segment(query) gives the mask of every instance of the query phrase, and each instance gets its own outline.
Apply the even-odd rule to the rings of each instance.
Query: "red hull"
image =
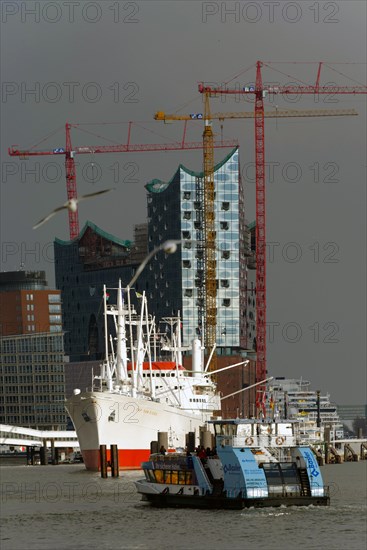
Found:
[[[123,449],[125,450],[118,449],[119,469],[141,469],[141,463],[148,460],[150,455],[150,450],[140,449]],[[84,463],[87,470],[98,471],[100,470],[100,452],[98,448],[97,450],[86,450],[82,451]],[[107,461],[110,461],[110,456],[111,454],[109,449],[107,449]]]

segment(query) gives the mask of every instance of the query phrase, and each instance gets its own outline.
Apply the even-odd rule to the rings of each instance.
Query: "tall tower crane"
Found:
[[[212,92],[200,90],[204,93],[204,113],[195,113],[187,115],[167,114],[161,110],[156,112],[154,119],[165,122],[172,121],[190,121],[204,120],[203,145],[203,167],[204,179],[203,183],[204,193],[204,232],[205,246],[201,243],[196,244],[199,248],[203,248],[205,283],[204,302],[204,342],[208,351],[212,350],[209,370],[216,370],[217,362],[217,355],[215,350],[217,317],[216,300],[217,295],[216,278],[216,249],[214,199],[215,190],[214,185],[214,155],[213,146],[214,140],[211,121],[215,119],[222,121],[226,119],[232,119],[255,118],[255,112],[235,112],[211,113],[209,100]],[[347,116],[359,114],[353,109],[326,109],[298,110],[291,109],[287,110],[264,111],[264,117],[271,118],[310,117],[333,116]],[[265,284],[265,259],[264,268],[259,264],[259,273],[264,273],[258,285],[260,289]],[[263,376],[258,381],[267,377]],[[259,299],[263,300],[261,295]]]
[[[204,143],[200,142],[189,142],[185,141],[185,130],[181,141],[177,141],[170,143],[148,144],[133,144],[130,142],[132,122],[129,122],[127,144],[105,145],[81,146],[72,146],[71,137],[71,129],[82,125],[78,124],[65,123],[66,141],[65,148],[61,147],[45,150],[36,149],[32,147],[29,149],[20,149],[15,146],[10,147],[8,150],[9,156],[17,156],[23,159],[32,156],[63,155],[65,159],[66,187],[68,200],[77,198],[76,175],[75,154],[93,154],[112,153],[135,152],[165,151],[202,149]],[[75,238],[79,235],[79,219],[77,210],[74,212],[69,209],[69,231],[71,240]],[[211,148],[234,147],[237,145],[237,141],[233,140],[227,140],[219,142],[213,142]]]
[[[315,83],[310,85],[300,85],[296,84],[271,86],[262,84],[262,66],[271,66],[268,62],[256,61],[256,77],[255,86],[246,86],[241,91],[237,88],[215,87],[199,84],[199,91],[206,97],[216,97],[227,94],[234,95],[254,96],[255,100],[254,118],[255,122],[255,154],[256,176],[256,342],[257,346],[256,373],[257,381],[266,380],[266,247],[266,208],[265,167],[264,96],[269,95],[275,96],[279,94],[286,96],[294,94],[316,95],[321,94],[350,94],[354,95],[367,93],[367,85],[350,86],[320,85],[321,68],[325,63],[319,61],[317,74]],[[265,396],[265,383],[260,388],[259,397],[257,405],[258,410],[262,408],[261,404]]]

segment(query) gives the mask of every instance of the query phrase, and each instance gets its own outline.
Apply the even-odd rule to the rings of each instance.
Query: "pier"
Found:
[[[0,456],[10,455],[2,450],[6,447],[26,447],[26,458],[27,464],[33,465],[37,463],[44,465],[48,463],[48,451],[50,451],[52,464],[57,464],[59,461],[59,457],[61,449],[79,449],[79,444],[75,431],[39,430],[30,428],[0,424]],[[11,456],[19,456],[22,454],[13,452]],[[35,450],[39,447],[39,451]]]
[[[326,464],[340,464],[344,462],[356,462],[360,460],[367,460],[367,438],[356,438],[354,439],[350,439],[336,440],[330,443],[325,442],[322,455],[323,455]]]

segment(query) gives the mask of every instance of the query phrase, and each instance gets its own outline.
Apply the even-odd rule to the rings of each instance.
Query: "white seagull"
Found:
[[[67,201],[61,206],[56,208],[50,213],[33,226],[33,229],[36,229],[42,225],[46,222],[58,212],[64,209],[67,209],[73,212],[77,212],[78,203],[83,200],[115,190],[117,188],[112,188],[108,189],[105,189],[76,198],[72,198]]]
[[[167,254],[172,254],[176,252],[178,244],[181,244],[182,240],[167,240],[156,247],[147,255],[137,269],[133,277],[127,286],[131,288],[147,264],[156,253],[163,250]]]

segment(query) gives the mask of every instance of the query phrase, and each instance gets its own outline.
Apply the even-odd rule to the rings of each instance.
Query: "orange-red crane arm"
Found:
[[[72,152],[75,154],[88,154],[111,153],[160,151],[189,150],[202,149],[203,145],[202,141],[198,142],[177,142],[157,144],[128,144],[100,146],[79,146],[73,147]],[[59,155],[65,155],[67,150],[61,147],[50,150],[32,150],[18,149],[15,145],[7,149],[10,156],[36,156]],[[229,140],[214,141],[214,148],[231,148],[238,146],[238,140]]]

